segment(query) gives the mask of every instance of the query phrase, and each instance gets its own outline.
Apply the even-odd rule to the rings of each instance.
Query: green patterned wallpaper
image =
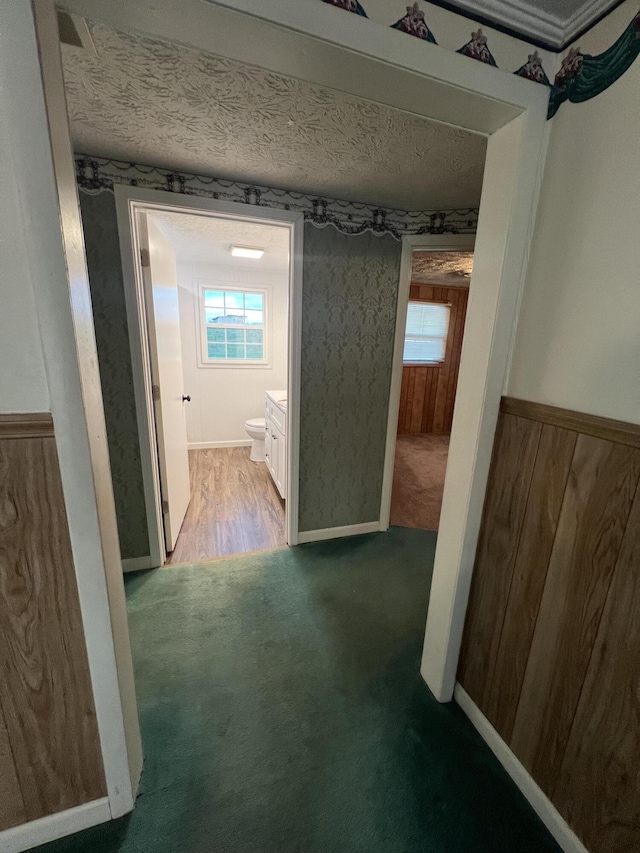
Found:
[[[305,224],[302,361],[300,530],[306,530],[374,521],[379,517],[380,497],[401,243],[388,234],[380,237],[368,232],[358,236],[344,235],[331,226],[321,228]],[[149,551],[123,284],[114,197],[108,190],[94,195],[80,193],[98,351],[122,555],[125,559],[146,555]]]
[[[80,194],[81,206],[101,379],[121,552],[123,559],[148,556],[149,544],[138,437],[124,290],[114,195],[108,191],[95,195]]]
[[[300,477],[300,530],[305,531],[375,521],[379,518],[387,416],[401,250],[401,244],[389,235],[377,236],[369,232],[356,237],[341,234],[332,227],[321,229],[307,223],[304,234],[301,412]]]

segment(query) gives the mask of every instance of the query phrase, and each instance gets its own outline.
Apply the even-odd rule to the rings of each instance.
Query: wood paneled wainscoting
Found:
[[[0,415],[0,831],[107,796],[74,567],[52,421],[50,414]]]
[[[504,397],[496,435],[459,668],[459,682],[591,853],[630,853],[640,849],[640,461],[640,427]]]
[[[409,297],[410,301],[423,301],[450,304],[450,320],[444,361],[439,365],[403,366],[398,426],[398,434],[413,434],[424,433],[447,434],[451,431],[468,297],[468,287],[440,287],[432,285],[411,283]]]

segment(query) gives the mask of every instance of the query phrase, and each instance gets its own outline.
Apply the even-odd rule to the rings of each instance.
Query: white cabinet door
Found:
[[[272,477],[275,480],[273,468],[272,455],[272,425],[270,420],[266,417],[265,422],[265,461],[268,469]]]
[[[285,436],[271,423],[271,436],[272,458],[273,469],[272,472],[275,483],[281,496],[286,498],[286,455]]]

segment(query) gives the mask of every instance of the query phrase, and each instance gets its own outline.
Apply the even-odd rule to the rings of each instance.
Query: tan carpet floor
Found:
[[[420,435],[401,435],[397,437],[390,519],[391,525],[437,531],[440,514],[449,443],[449,435],[418,434]]]

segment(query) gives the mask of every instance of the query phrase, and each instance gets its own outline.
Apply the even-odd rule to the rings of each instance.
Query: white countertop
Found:
[[[287,406],[287,390],[265,391],[266,396],[270,398],[273,403],[283,410],[285,410]]]

